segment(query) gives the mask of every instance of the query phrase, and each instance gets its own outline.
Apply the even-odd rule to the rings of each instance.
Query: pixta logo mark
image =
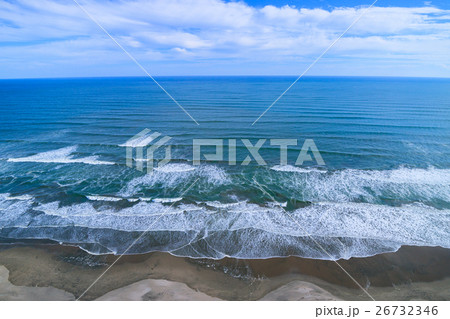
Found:
[[[170,136],[165,136],[158,132],[144,129],[121,145],[126,148],[126,165],[130,167],[134,167],[140,171],[151,173],[155,167],[159,168],[168,163],[172,160],[171,145],[165,144],[172,139]],[[202,158],[207,161],[224,161],[224,150],[227,150],[228,158],[226,159],[229,165],[240,165],[244,166],[249,165],[253,160],[258,165],[268,165],[259,152],[268,139],[260,139],[254,143],[247,139],[240,139],[238,142],[243,144],[247,152],[246,156],[243,160],[238,162],[237,157],[237,139],[193,139],[192,144],[192,161],[193,165],[200,165]],[[309,161],[315,161],[317,165],[324,166],[325,163],[313,139],[306,139],[303,144],[294,164],[299,166]],[[298,139],[269,139],[269,145],[279,147],[280,165],[288,165],[288,147],[293,147],[298,145]],[[161,147],[165,147],[165,154],[162,159],[157,160],[154,153]],[[202,153],[202,149],[208,148],[210,152],[212,146],[215,150],[215,153]]]

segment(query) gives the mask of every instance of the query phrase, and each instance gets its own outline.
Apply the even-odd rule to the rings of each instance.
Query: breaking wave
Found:
[[[319,173],[326,173],[326,171],[325,170],[321,170],[314,168],[304,168],[296,166],[288,165],[276,165],[270,168],[275,171],[286,172],[306,173],[316,172]]]
[[[77,150],[77,146],[70,146],[63,148],[59,149],[35,154],[31,156],[18,158],[10,158],[6,161],[11,162],[24,162],[47,163],[58,163],[65,164],[80,163],[92,165],[112,165],[115,163],[104,161],[98,160],[98,156],[90,156],[82,158],[75,158],[72,154]]]
[[[259,205],[244,201],[224,204],[216,202],[184,203],[177,200],[177,204],[169,205],[154,201],[150,202],[141,201],[129,207],[97,206],[90,202],[64,206],[58,201],[31,206],[31,200],[0,200],[0,236],[10,238],[44,238],[77,245],[94,254],[111,253],[119,254],[125,251],[138,235],[146,232],[140,241],[127,253],[140,253],[154,251],[166,251],[176,255],[197,258],[222,258],[226,256],[238,258],[264,258],[292,255],[311,258],[334,259],[369,256],[379,253],[396,250],[402,245],[439,246],[450,248],[450,210],[434,208],[420,203],[409,204],[397,207],[365,203],[337,203],[325,202],[315,203],[288,212],[271,202]],[[324,247],[327,254],[318,249],[318,245]]]
[[[196,178],[199,178],[199,184],[209,188],[231,183],[231,178],[224,169],[217,166],[209,165],[201,165],[195,168],[186,164],[168,164],[159,169],[154,171],[150,174],[147,174],[133,179],[118,193],[122,196],[133,196],[141,193],[147,189],[156,187],[169,188],[174,188],[187,185],[195,181]]]
[[[300,171],[291,170],[278,171],[274,174],[265,174],[261,177],[260,182],[275,187],[283,188],[287,194],[300,200],[317,202],[318,201],[343,202],[361,201],[373,203],[381,203],[387,200],[402,202],[423,201],[437,201],[450,202],[450,169],[439,169],[431,167],[426,169],[400,167],[392,170],[366,170],[350,169],[331,171],[319,174],[315,171],[307,173]]]
[[[103,195],[91,193],[71,202],[66,200],[69,195],[58,200],[25,194],[0,194],[0,237],[15,239],[29,238],[46,239],[77,245],[94,254],[114,253],[119,254],[125,251],[132,242],[144,232],[141,240],[128,253],[140,253],[154,251],[164,251],[181,256],[218,259],[227,256],[238,258],[265,258],[292,255],[311,258],[330,259],[361,257],[397,250],[401,245],[439,246],[450,248],[450,170],[433,168],[423,169],[402,167],[391,170],[365,170],[349,169],[323,172],[286,169],[278,170],[263,168],[252,171],[253,176],[214,165],[203,164],[195,167],[185,164],[175,164],[166,169],[132,178],[115,194]],[[273,192],[280,204],[265,196],[252,182],[253,178]],[[198,188],[182,196],[183,191],[198,178]]]
[[[187,164],[167,164],[160,167],[155,168],[155,171],[165,173],[172,173],[189,172],[195,170],[195,167],[192,166]]]

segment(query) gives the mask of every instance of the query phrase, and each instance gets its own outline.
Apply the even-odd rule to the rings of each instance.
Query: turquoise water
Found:
[[[263,258],[292,255],[324,259],[347,258],[397,250],[402,245],[437,246],[450,247],[450,79],[348,78],[307,77],[301,80],[256,124],[251,123],[296,79],[291,77],[167,77],[158,80],[201,125],[196,124],[148,78],[0,80],[0,239],[8,242],[29,239],[48,239],[67,244],[74,244],[94,254],[163,251],[182,256],[216,258],[227,256],[239,258]],[[127,166],[123,143],[145,128],[171,137],[173,161],[149,175]],[[198,167],[192,164],[192,139],[205,138],[235,139],[237,144],[237,165],[229,166],[227,147],[222,161],[202,161]],[[313,139],[326,165],[311,161],[299,166],[293,165],[305,139]],[[246,166],[239,165],[249,153],[240,139],[249,139],[253,145],[260,139],[268,139],[259,150],[267,165],[259,165],[253,160]],[[270,145],[269,139],[298,139],[298,145],[289,147],[287,165],[280,165],[280,149]],[[204,153],[212,153],[214,149],[203,148]],[[162,148],[155,156],[164,156]],[[270,195],[261,191],[261,184]],[[125,251],[137,239],[135,245]]]

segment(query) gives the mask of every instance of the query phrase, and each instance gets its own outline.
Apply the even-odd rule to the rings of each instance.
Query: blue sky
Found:
[[[290,1],[276,0],[248,0],[244,2],[213,0],[78,0],[81,5],[127,50],[153,75],[300,75],[373,1],[339,0]],[[145,74],[117,46],[72,0],[0,0],[0,78],[72,77],[95,76],[139,76]],[[450,0],[427,1],[409,0],[379,0],[310,71],[308,75],[391,76],[421,76],[450,77]]]

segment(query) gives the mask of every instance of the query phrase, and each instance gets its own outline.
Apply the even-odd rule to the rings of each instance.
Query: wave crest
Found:
[[[72,154],[77,150],[77,146],[70,146],[63,148],[59,149],[35,154],[31,156],[18,158],[10,158],[6,161],[11,162],[23,162],[46,163],[54,163],[67,164],[80,163],[92,165],[114,165],[114,163],[105,161],[98,160],[98,156],[90,156],[82,158],[74,158]]]

